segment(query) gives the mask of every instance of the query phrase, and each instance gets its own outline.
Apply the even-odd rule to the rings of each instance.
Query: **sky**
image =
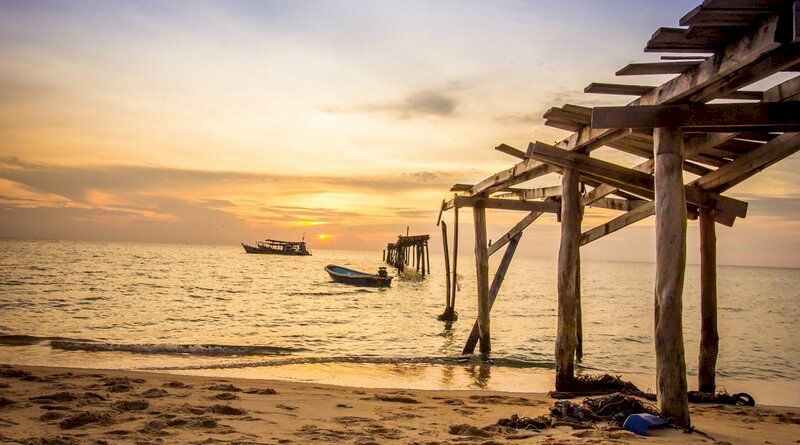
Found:
[[[666,76],[615,79],[613,72],[630,62],[658,59],[641,48],[659,26],[674,26],[698,1],[404,1],[0,1],[0,237],[229,244],[266,238],[308,239],[312,249],[381,249],[409,226],[414,233],[439,234],[435,222],[440,203],[453,183],[471,183],[510,166],[516,160],[492,149],[502,142],[524,150],[530,141],[556,142],[569,133],[544,126],[541,116],[549,107],[570,103],[582,105],[621,105],[631,98],[582,94],[583,88],[593,81],[659,84]],[[795,155],[731,190],[728,195],[751,202],[748,217],[731,228],[718,228],[720,264],[793,267],[800,262],[800,161]],[[584,258],[644,261],[653,260],[653,218],[583,248]],[[523,256],[556,257],[559,227],[551,216],[528,229],[519,250]],[[502,235],[522,214],[492,210],[489,215],[490,238]],[[588,229],[613,217],[609,211],[588,210],[583,226]],[[598,155],[629,166],[638,161],[603,148]],[[696,225],[689,223],[689,261],[696,260]],[[471,233],[471,214],[462,211],[462,232]],[[534,185],[556,185],[560,179],[552,174]],[[470,249],[470,236],[460,236],[465,249]]]

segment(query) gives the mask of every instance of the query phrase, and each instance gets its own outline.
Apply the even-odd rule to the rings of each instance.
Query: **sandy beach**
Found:
[[[231,379],[113,370],[94,370],[48,367],[3,366],[0,370],[0,443],[44,444],[167,443],[256,443],[279,444],[315,442],[365,444],[390,443],[436,444],[455,443],[660,443],[800,443],[800,408],[766,406],[748,407],[713,405],[692,405],[692,417],[697,434],[670,428],[654,430],[646,439],[629,432],[602,428],[578,431],[564,425],[539,432],[505,429],[495,425],[498,419],[515,414],[532,417],[547,413],[553,402],[546,394],[479,391],[435,391],[372,389],[265,380]]]

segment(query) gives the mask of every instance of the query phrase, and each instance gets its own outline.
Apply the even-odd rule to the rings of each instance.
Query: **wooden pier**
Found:
[[[673,79],[659,85],[589,84],[584,92],[638,97],[625,106],[592,108],[570,104],[552,108],[544,114],[545,124],[570,133],[555,145],[532,141],[524,151],[502,143],[495,149],[518,159],[516,164],[475,184],[455,184],[451,189],[457,196],[442,203],[441,211],[472,208],[475,226],[475,248],[478,308],[477,320],[463,352],[471,353],[478,342],[483,355],[491,351],[490,312],[523,231],[546,213],[555,214],[561,225],[557,283],[558,317],[555,346],[556,390],[569,390],[574,380],[574,362],[583,353],[580,298],[580,247],[655,215],[656,274],[655,287],[655,345],[658,403],[663,414],[681,425],[690,426],[682,320],[682,307],[686,246],[687,219],[699,219],[701,270],[700,324],[699,391],[715,391],[715,369],[718,350],[715,224],[730,226],[747,214],[747,203],[722,194],[761,171],[800,150],[800,75],[765,90],[743,89],[776,73],[800,72],[800,2],[781,0],[705,0],[680,20],[680,28],[659,28],[646,45],[645,52],[679,53],[662,57],[665,62],[633,63],[621,69],[616,75],[673,74]],[[522,210],[528,214],[491,245],[486,242],[486,209]],[[592,157],[592,152],[604,146],[643,158],[631,168]],[[582,230],[583,206],[603,208],[621,213],[599,226]],[[550,174],[561,175],[560,185],[527,189],[519,184]],[[488,257],[507,245],[506,253],[489,286]],[[716,99],[737,99],[736,103],[708,103]],[[685,183],[684,175],[695,178]]]
[[[424,235],[404,236],[400,235],[395,243],[389,243],[384,253],[384,261],[402,272],[408,267],[414,268],[417,273],[423,276],[430,274],[430,263],[428,243],[430,235]]]

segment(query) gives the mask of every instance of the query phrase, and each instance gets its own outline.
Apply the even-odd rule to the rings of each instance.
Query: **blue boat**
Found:
[[[349,269],[344,267],[333,265],[327,265],[325,269],[334,282],[364,287],[390,287],[393,277],[387,275],[385,267],[381,267],[378,274],[370,274]]]

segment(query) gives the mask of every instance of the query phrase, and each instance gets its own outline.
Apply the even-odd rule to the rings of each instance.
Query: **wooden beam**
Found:
[[[542,212],[532,212],[527,215],[506,233],[488,247],[488,254],[491,256],[503,246],[522,233],[528,226],[542,215]]]
[[[500,198],[515,197],[525,200],[534,199],[541,199],[551,197],[556,197],[561,195],[562,186],[554,186],[526,189],[517,189],[511,192],[500,194],[495,196]]]
[[[521,231],[511,239],[495,274],[489,292],[489,310],[491,310],[498,295],[505,276],[515,252],[521,236]],[[476,318],[464,348],[461,354],[472,354],[479,339],[479,323]]]
[[[787,157],[800,150],[800,133],[786,133],[766,143],[752,151],[741,156],[732,162],[688,184],[692,186],[711,191],[720,192],[727,190],[771,165]]]
[[[751,25],[769,15],[772,12],[768,10],[744,10],[732,8],[726,9],[716,9],[705,7],[701,5],[692,10],[679,20],[679,25],[684,26],[715,27],[745,27]]]
[[[480,352],[485,355],[491,352],[490,325],[490,315],[488,272],[488,259],[485,208],[476,205],[473,209],[475,232],[476,285],[477,290],[478,325],[479,331]]]
[[[681,164],[683,160],[683,136],[679,130],[658,128],[655,132],[656,235],[655,326],[655,338],[658,404],[662,414],[673,419],[676,424],[686,427],[690,426],[687,392],[685,357],[682,328],[682,301],[686,256],[686,203]]]
[[[654,214],[655,206],[652,201],[648,201],[628,212],[613,219],[608,222],[593,228],[581,234],[580,240],[580,244],[583,245],[590,243],[605,236],[646,218]]]
[[[613,210],[628,211],[632,210],[644,204],[649,201],[641,200],[615,199],[614,198],[600,198],[587,205],[593,207],[604,208]]]
[[[653,176],[636,170],[630,169],[583,155],[556,148],[540,142],[535,142],[528,151],[529,156],[567,168],[575,168],[585,175],[604,183],[648,199],[652,200],[655,194]],[[735,217],[745,218],[747,209],[747,203],[692,187],[685,187],[686,199],[694,205],[711,207],[718,211],[714,214],[717,221],[728,226],[732,225]]]
[[[579,171],[571,169],[565,169],[562,178],[561,238],[558,259],[558,310],[557,333],[555,349],[556,377],[555,387],[557,391],[571,391],[574,378],[574,363],[577,344],[577,294],[579,284],[577,280],[577,269],[579,262],[581,207],[581,201],[579,189]]]
[[[650,92],[656,88],[655,86],[633,85],[603,83],[592,83],[584,89],[584,93],[637,96],[641,96]],[[721,99],[752,100],[757,100],[759,101],[764,99],[764,93],[760,91],[744,90],[739,90],[728,93],[719,97]]]
[[[699,65],[702,62],[694,61],[672,61],[668,62],[658,62],[632,63],[617,71],[616,76],[635,75],[649,75],[672,74],[680,74]]]
[[[496,150],[517,158],[522,159],[526,159],[525,152],[505,144],[501,144],[494,148]]]
[[[712,128],[721,131],[733,132],[742,127],[753,127],[762,128],[766,131],[800,131],[800,102],[763,102],[757,103],[712,104],[693,104],[646,106],[595,107],[592,112],[591,124],[593,128],[645,128],[662,127],[681,128],[687,131]]]
[[[493,209],[525,211],[534,211],[546,213],[556,213],[560,211],[560,207],[558,203],[553,201],[525,201],[509,199],[459,196],[452,201],[454,207],[474,207],[479,206],[484,208]]]

